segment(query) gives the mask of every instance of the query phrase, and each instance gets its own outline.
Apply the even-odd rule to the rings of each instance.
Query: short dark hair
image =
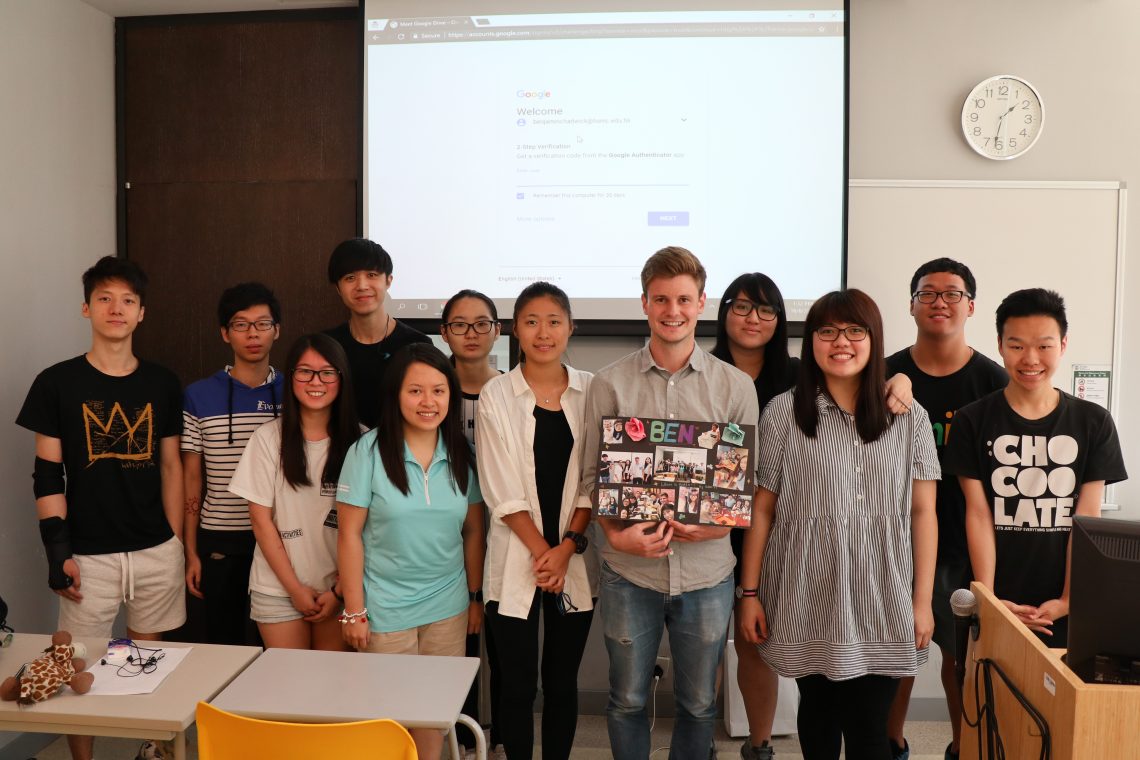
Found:
[[[442,311],[441,320],[445,325],[448,321],[452,310],[459,301],[465,298],[471,298],[481,300],[488,308],[493,320],[498,320],[497,308],[493,300],[489,297],[481,292],[471,289],[463,289],[452,296],[445,304]]]
[[[814,303],[805,318],[800,372],[795,390],[793,406],[796,423],[803,433],[810,438],[815,438],[818,421],[817,393],[827,393],[826,379],[815,358],[813,342],[815,330],[826,325],[843,322],[859,325],[866,329],[871,342],[870,359],[860,375],[860,385],[854,413],[856,430],[863,441],[869,443],[876,440],[887,430],[893,419],[887,408],[885,398],[886,368],[883,343],[883,326],[880,312],[874,301],[863,291],[855,288],[829,292]]]
[[[977,291],[976,280],[968,266],[951,258],[943,257],[923,263],[915,272],[911,280],[909,294],[913,295],[917,290],[919,282],[924,276],[934,273],[947,273],[959,276],[963,281],[967,291],[967,297],[971,299],[976,298]]]
[[[95,288],[109,280],[118,280],[123,282],[138,296],[140,305],[145,305],[146,290],[148,283],[148,278],[138,264],[126,259],[108,255],[99,259],[95,265],[86,270],[82,276],[82,282],[84,290],[84,303],[90,303],[90,297]]]
[[[1004,325],[1009,318],[1037,316],[1050,316],[1058,323],[1061,339],[1067,335],[1068,324],[1063,296],[1055,291],[1041,288],[1031,288],[1016,291],[1005,297],[996,309],[996,327],[999,340],[1003,337]]]
[[[335,284],[345,275],[358,271],[377,271],[390,276],[393,270],[393,264],[390,255],[379,243],[363,238],[354,238],[344,241],[335,247],[328,262],[328,279],[331,284]]]
[[[244,282],[226,289],[220,297],[217,309],[219,324],[223,328],[228,327],[230,321],[237,312],[245,310],[257,305],[266,305],[269,309],[274,322],[281,323],[281,307],[272,290],[260,282]]]
[[[470,472],[475,468],[475,456],[464,433],[461,415],[462,391],[455,369],[441,351],[429,343],[412,343],[396,351],[388,362],[379,389],[380,407],[375,444],[388,479],[402,494],[407,495],[410,488],[404,460],[404,421],[400,406],[400,389],[410,366],[415,363],[421,363],[439,371],[447,380],[449,388],[449,404],[446,415],[437,432],[447,452],[448,464],[454,485],[459,493],[467,493]]]

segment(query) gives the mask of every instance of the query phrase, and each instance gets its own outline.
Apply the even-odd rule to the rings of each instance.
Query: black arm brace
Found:
[[[55,590],[65,589],[72,585],[72,578],[64,573],[63,563],[72,557],[72,552],[68,524],[64,519],[57,516],[40,519],[39,526],[41,537],[47,554],[49,573],[49,587]]]

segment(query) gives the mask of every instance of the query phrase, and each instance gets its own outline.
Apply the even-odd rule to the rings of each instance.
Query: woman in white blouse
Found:
[[[539,676],[538,640],[540,614],[544,625],[541,670],[543,690],[542,749],[543,760],[565,760],[570,754],[577,723],[577,674],[592,619],[591,586],[584,557],[588,542],[584,535],[590,519],[589,503],[579,495],[585,398],[592,375],[561,363],[572,329],[571,305],[564,291],[549,283],[537,282],[524,289],[515,302],[513,322],[523,360],[510,373],[490,380],[482,389],[476,422],[476,446],[480,482],[491,517],[484,584],[487,618],[500,659],[501,694],[496,719],[504,747],[510,760],[530,759],[534,742],[533,707]]]

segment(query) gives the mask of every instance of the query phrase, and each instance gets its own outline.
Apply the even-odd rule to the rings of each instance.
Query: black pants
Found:
[[[485,624],[483,634],[486,638],[487,659],[489,667],[490,718],[490,749],[502,743],[499,733],[497,723],[498,719],[496,714],[501,688],[499,676],[498,656],[489,624]],[[464,703],[463,713],[471,717],[479,717],[479,696],[481,677],[477,676]],[[477,743],[471,731],[466,725],[458,724],[456,730],[459,743],[467,749],[474,749]],[[480,634],[467,635],[465,656],[477,658],[481,657]]]
[[[796,678],[801,697],[797,722],[800,743],[805,760],[838,760],[842,738],[846,760],[891,760],[892,756],[887,734],[888,712],[898,687],[898,679],[885,676],[869,675],[845,681],[832,681],[820,674]]]
[[[568,760],[576,731],[578,711],[578,694],[577,677],[593,615],[592,611],[576,612],[563,615],[558,612],[555,595],[537,591],[526,620],[499,615],[497,602],[487,603],[487,618],[499,656],[501,691],[495,720],[508,760],[528,760],[532,759],[534,740],[533,713],[539,678],[539,631],[540,607],[543,626],[541,670],[543,696],[542,729],[542,760]]]
[[[204,598],[206,643],[215,644],[244,645],[262,646],[255,622],[250,620],[250,604],[248,591],[252,554],[222,554],[218,552],[200,551],[199,555],[202,563],[200,586]]]

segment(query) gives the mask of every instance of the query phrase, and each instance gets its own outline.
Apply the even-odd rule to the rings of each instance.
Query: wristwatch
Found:
[[[472,602],[476,602],[480,603],[484,602],[482,589],[474,591],[469,591],[469,600]]]
[[[758,588],[747,589],[740,586],[736,586],[735,593],[735,597],[739,600],[746,597],[750,597],[754,598],[758,596]]]
[[[567,531],[564,536],[564,540],[569,539],[575,543],[575,554],[582,554],[586,551],[589,542],[586,536],[580,533],[572,531]]]

